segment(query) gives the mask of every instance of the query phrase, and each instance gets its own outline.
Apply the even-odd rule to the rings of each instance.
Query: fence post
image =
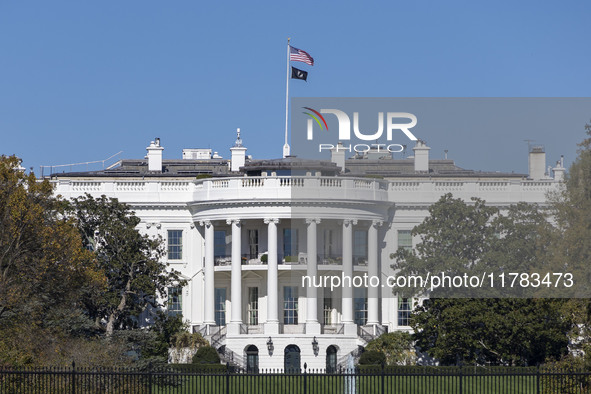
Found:
[[[148,393],[151,394],[152,392],[152,363],[150,360],[148,367]]]
[[[536,394],[539,394],[540,392],[540,366],[538,363],[536,373]]]
[[[230,392],[230,366],[228,361],[226,364],[226,394],[229,394]]]
[[[381,394],[384,394],[385,392],[385,364],[383,363],[380,365],[382,366],[381,373]]]
[[[307,388],[307,363],[304,363],[304,387],[303,394],[307,394],[308,393]]]
[[[76,375],[75,366],[75,361],[72,361],[72,365],[71,380],[71,393],[74,394],[76,393],[76,380],[75,373]]]
[[[459,394],[463,394],[463,377],[462,366],[460,363],[459,372]]]

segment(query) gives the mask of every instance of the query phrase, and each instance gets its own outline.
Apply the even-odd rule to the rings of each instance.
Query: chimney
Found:
[[[156,172],[162,172],[162,152],[164,148],[160,146],[160,138],[155,138],[155,140],[151,142],[150,146],[146,148],[148,153],[146,157],[148,160],[148,170]]]
[[[564,158],[561,154],[561,159],[557,162],[556,167],[552,169],[554,174],[554,180],[557,181],[563,181],[564,179],[565,172],[564,163]]]
[[[247,148],[243,147],[241,138],[240,133],[240,128],[237,129],[237,138],[234,145],[231,149],[231,161],[230,168],[232,172],[237,172],[245,165],[246,153]]]
[[[424,141],[418,140],[415,147],[413,148],[414,154],[414,167],[415,171],[428,172],[429,170],[429,150],[432,148],[427,147]]]
[[[331,162],[336,163],[337,167],[340,167],[340,171],[344,173],[345,171],[345,148],[340,141],[337,146],[332,148],[331,151]]]
[[[534,180],[542,179],[545,177],[546,163],[546,159],[545,150],[543,145],[532,145],[529,150],[528,165],[529,173],[529,177]]]

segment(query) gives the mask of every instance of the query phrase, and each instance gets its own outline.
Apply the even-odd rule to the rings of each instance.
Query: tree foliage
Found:
[[[371,341],[365,346],[366,351],[377,351],[385,355],[385,364],[389,366],[400,365],[414,365],[416,362],[416,354],[414,350],[413,341],[411,334],[401,331],[386,333]]]
[[[72,221],[64,215],[63,205],[52,196],[53,190],[48,181],[38,182],[33,173],[28,175],[18,169],[20,162],[19,158],[1,156],[0,161],[0,363],[23,364],[34,362],[34,358],[47,351],[51,346],[48,339],[66,335],[76,335],[86,332],[89,326],[82,301],[88,292],[100,291],[106,282],[103,273],[94,263],[92,253],[81,247],[80,236]]]
[[[88,195],[73,199],[71,209],[75,217],[84,245],[93,251],[98,265],[106,275],[106,289],[99,296],[88,299],[88,308],[97,325],[101,326],[109,337],[117,329],[137,327],[139,315],[149,307],[156,308],[163,305],[158,300],[164,298],[167,286],[187,284],[175,270],[168,269],[166,264],[161,261],[164,251],[161,239],[154,239],[140,233],[136,227],[140,221],[127,206],[116,199],[103,196],[96,198]]]
[[[359,365],[372,365],[374,366],[379,365],[384,366],[386,363],[386,356],[383,352],[376,350],[367,350],[361,354],[359,361]]]
[[[219,355],[217,351],[214,347],[210,346],[202,346],[196,352],[192,359],[192,364],[220,364],[220,359]]]
[[[435,296],[413,314],[411,321],[418,347],[444,364],[465,363],[503,365],[534,365],[549,358],[560,359],[567,351],[568,339],[567,334],[572,326],[572,320],[564,316],[565,300],[506,298],[535,296],[536,292],[527,292],[528,288],[501,286],[491,287],[487,283],[476,291],[470,287],[448,290],[422,293]],[[543,272],[552,256],[550,242],[557,233],[548,221],[546,213],[534,205],[522,203],[512,206],[502,212],[494,207],[487,206],[483,200],[475,199],[469,204],[448,194],[429,208],[430,216],[412,230],[412,234],[422,238],[415,251],[400,250],[393,256],[396,260],[393,266],[405,275],[445,272],[449,276],[479,276],[486,274]],[[418,289],[404,289],[415,295]]]
[[[570,334],[574,356],[565,361],[574,365],[584,365],[591,368],[591,229],[591,124],[586,124],[585,129],[587,136],[579,145],[578,156],[569,169],[562,189],[551,196],[552,212],[558,230],[557,234],[552,240],[551,246],[553,253],[553,265],[558,268],[568,268],[578,282],[583,284],[575,299],[571,299],[565,310],[565,315],[574,322],[573,329]]]
[[[484,274],[507,272],[528,272],[545,267],[548,253],[548,243],[553,231],[551,224],[547,220],[547,214],[533,204],[519,203],[510,207],[503,212],[495,207],[487,206],[484,200],[473,198],[471,203],[467,203],[460,199],[455,199],[451,194],[447,194],[429,208],[429,216],[412,230],[412,235],[420,237],[421,242],[411,251],[400,249],[390,256],[395,260],[393,268],[398,270],[399,275],[423,275],[443,272],[450,276],[476,276],[480,278]],[[507,288],[484,286],[476,289],[469,287],[437,289],[428,295],[433,296],[452,296],[469,297],[474,295],[491,297],[502,296],[524,296],[523,289],[518,287]],[[426,288],[404,288],[395,290],[410,295],[425,294]]]
[[[411,323],[415,331],[414,337],[419,348],[446,365],[462,364],[527,366],[539,364],[550,358],[559,359],[567,353],[568,339],[567,335],[572,325],[563,315],[563,309],[567,300],[541,299],[442,299],[430,300],[416,311]]]

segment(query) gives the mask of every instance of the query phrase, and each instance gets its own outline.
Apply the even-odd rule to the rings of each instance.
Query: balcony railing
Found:
[[[277,261],[279,265],[306,265],[308,261],[307,254],[305,253],[299,253],[296,255],[287,255],[289,256],[278,255]],[[268,260],[267,253],[263,253],[257,258],[251,258],[251,254],[241,254],[241,265],[268,265]],[[317,257],[317,265],[342,265],[343,261],[342,256],[334,254],[326,255],[320,253]],[[216,255],[214,258],[214,266],[230,266],[232,261],[232,255]],[[353,256],[353,266],[368,266],[367,257],[363,257]]]

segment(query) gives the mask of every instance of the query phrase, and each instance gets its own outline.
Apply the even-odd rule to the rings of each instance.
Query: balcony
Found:
[[[373,179],[357,178],[311,177],[250,177],[196,180],[193,201],[247,200],[268,199],[287,199],[300,198],[378,201],[388,201],[388,181]]]

